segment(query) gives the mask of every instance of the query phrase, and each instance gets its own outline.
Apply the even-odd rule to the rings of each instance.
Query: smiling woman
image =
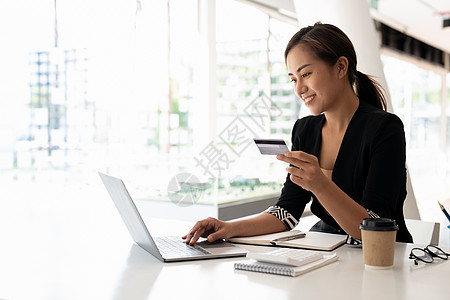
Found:
[[[406,227],[403,215],[403,205],[406,195],[405,136],[401,120],[396,116],[384,111],[386,105],[379,86],[370,78],[356,69],[357,60],[354,48],[347,36],[338,28],[329,24],[317,23],[313,26],[305,27],[293,36],[286,48],[285,57],[288,71],[296,93],[314,114],[296,121],[292,133],[292,151],[276,156],[279,160],[289,163],[288,174],[278,202],[264,213],[249,219],[232,222],[224,222],[211,218],[197,222],[184,238],[193,245],[202,235],[210,241],[233,236],[247,236],[293,229],[298,223],[307,203],[312,200],[311,211],[321,219],[311,230],[340,234],[347,234],[356,239],[361,239],[359,225],[365,217],[383,217],[395,219],[399,226],[397,241],[411,242],[412,238]]]
[[[293,132],[293,151],[277,157],[291,165],[287,170],[289,174],[277,207],[293,212],[294,219],[301,217],[294,211],[303,210],[299,200],[302,193],[305,204],[312,196],[313,200],[311,210],[322,219],[312,230],[340,233],[347,233],[356,238],[360,237],[358,226],[363,218],[368,217],[386,216],[397,220],[401,228],[397,240],[408,241],[412,240],[404,224],[403,211],[403,203],[406,195],[405,152],[403,125],[398,118],[382,111],[386,106],[384,97],[377,83],[356,69],[357,58],[352,43],[342,31],[333,25],[317,23],[313,26],[306,27],[293,36],[286,49],[285,54],[289,75],[294,84],[296,94],[302,99],[314,115],[296,122]],[[394,182],[384,182],[383,175],[389,168],[389,160],[395,168]],[[389,153],[389,145],[396,149],[397,153]],[[397,137],[396,141],[392,138],[391,133]],[[380,126],[378,122],[385,123]]]

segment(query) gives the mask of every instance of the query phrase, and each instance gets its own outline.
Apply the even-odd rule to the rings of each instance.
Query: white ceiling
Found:
[[[371,12],[373,17],[391,27],[428,44],[444,51],[450,54],[450,27],[443,29],[443,17],[450,17],[450,0],[378,0],[378,11],[372,10]]]
[[[395,29],[444,51],[450,54],[450,27],[444,29],[442,25],[444,16],[450,18],[450,0],[378,0],[378,10],[371,9],[371,14],[373,18]],[[291,16],[295,16],[295,10],[293,0],[251,0],[254,2],[277,9],[281,13]]]

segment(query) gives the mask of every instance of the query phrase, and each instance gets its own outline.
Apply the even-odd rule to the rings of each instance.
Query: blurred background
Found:
[[[209,215],[220,216],[219,209],[261,200],[263,205],[275,200],[285,179],[285,166],[273,157],[263,157],[251,141],[254,136],[285,139],[290,146],[290,133],[295,120],[310,113],[294,95],[284,64],[284,48],[291,36],[299,29],[292,1],[108,0],[16,0],[0,1],[0,137],[0,179],[4,196],[2,200],[3,214],[13,213],[21,218],[33,213],[50,214],[53,206],[63,207],[68,216],[80,197],[97,201],[108,196],[96,172],[106,172],[124,179],[132,195],[151,216],[183,218],[193,220]],[[421,218],[432,222],[446,222],[437,204],[438,200],[450,209],[450,110],[449,37],[450,29],[442,28],[442,20],[449,14],[450,6],[446,1],[409,1],[412,15],[419,14],[425,19],[414,19],[413,23],[433,23],[441,35],[416,31],[410,21],[397,19],[398,9],[391,5],[405,5],[405,1],[373,1],[369,2],[381,49],[381,57],[394,111],[404,121],[407,143],[407,162]]]

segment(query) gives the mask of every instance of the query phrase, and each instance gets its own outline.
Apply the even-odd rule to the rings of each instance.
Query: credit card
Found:
[[[271,155],[284,154],[284,153],[289,151],[289,150],[284,140],[280,139],[266,139],[254,138],[254,142],[255,142],[261,154],[266,155]]]

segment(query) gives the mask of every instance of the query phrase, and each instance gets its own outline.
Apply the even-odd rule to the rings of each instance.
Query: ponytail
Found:
[[[355,81],[356,93],[360,100],[372,105],[385,111],[387,110],[387,106],[385,97],[383,93],[383,89],[381,85],[376,81],[369,76],[359,71],[356,71]]]

